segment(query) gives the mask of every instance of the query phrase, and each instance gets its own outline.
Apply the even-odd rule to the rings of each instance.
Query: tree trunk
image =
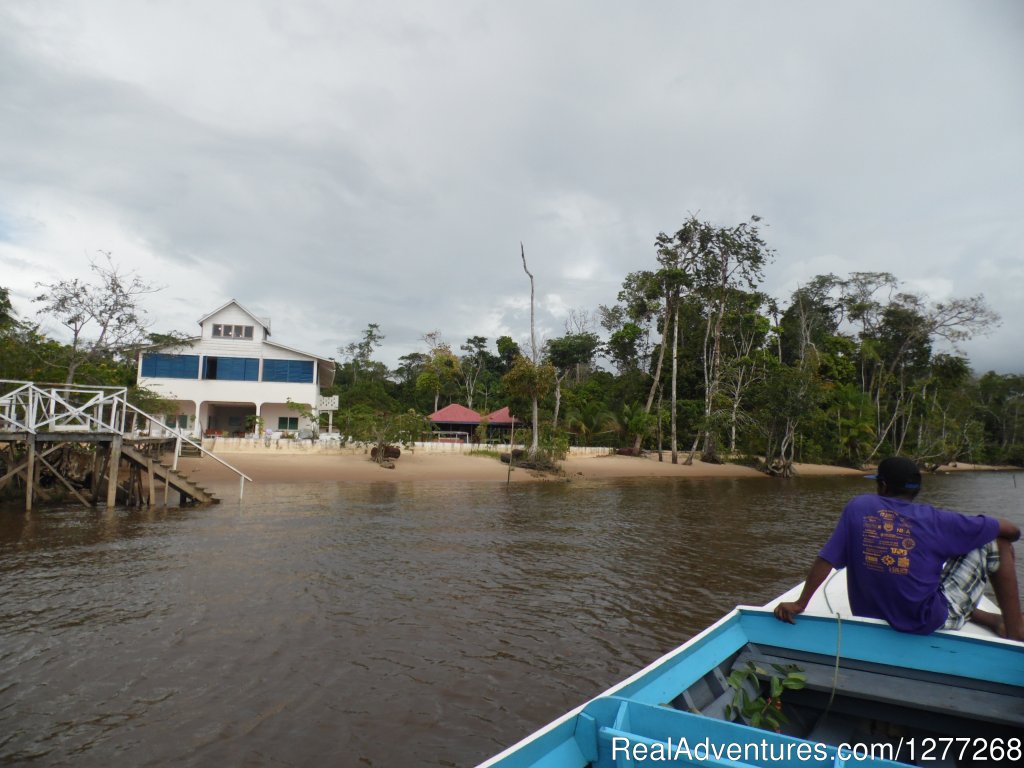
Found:
[[[529,277],[531,289],[531,356],[535,371],[538,363],[538,357],[535,330],[535,299],[534,278],[527,268],[523,244],[521,242],[521,254],[524,270]],[[534,457],[539,451],[539,419],[538,398],[535,392],[532,398],[532,435],[530,456]]]
[[[660,346],[658,360],[654,376],[645,407],[645,413],[649,414],[654,401],[655,394],[658,389],[663,362],[666,342],[667,342],[667,332],[669,320],[669,309],[667,306],[663,322],[662,333],[662,342]],[[644,435],[640,434],[636,436],[633,446],[634,455],[639,455]]]
[[[726,276],[727,262],[723,262],[723,294],[720,298],[717,316],[715,321],[709,374],[706,376],[705,409],[705,420],[704,445],[702,451],[702,461],[718,463],[717,438],[712,429],[710,423],[714,408],[714,400],[717,395],[720,385],[721,371],[721,340],[725,309],[725,301],[724,292]]]
[[[673,328],[672,365],[671,395],[670,399],[671,409],[671,460],[672,464],[678,464],[677,428],[677,390],[678,368],[679,313],[678,297],[676,297],[675,306]]]
[[[555,404],[552,422],[552,431],[557,430],[560,407],[561,395],[561,381],[568,376],[569,371],[567,371],[561,376],[555,376]]]

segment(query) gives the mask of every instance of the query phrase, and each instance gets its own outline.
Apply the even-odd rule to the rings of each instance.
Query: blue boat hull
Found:
[[[992,741],[1024,734],[1024,646],[1014,642],[941,632],[923,637],[896,632],[881,621],[802,615],[795,626],[779,622],[765,608],[738,608],[710,628],[586,705],[574,710],[484,764],[479,768],[582,768],[592,766],[892,765],[913,763],[923,749],[913,736],[903,736],[897,752],[893,744],[861,759],[815,739],[774,733],[721,719],[722,675],[750,654],[782,655],[800,660],[817,677],[821,699],[828,687],[836,687],[847,704],[865,701],[872,711],[893,713],[928,728],[953,728],[959,737],[968,725]],[[840,669],[833,674],[832,666],[838,654]],[[920,732],[906,727],[906,735]]]

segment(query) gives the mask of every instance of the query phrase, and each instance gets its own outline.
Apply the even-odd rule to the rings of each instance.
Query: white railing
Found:
[[[76,385],[41,384],[0,379],[0,431],[25,432],[29,433],[73,431],[123,433],[127,389],[122,387],[107,387]]]
[[[147,413],[127,401],[127,388],[80,385],[43,384],[0,379],[0,432],[26,433],[31,434],[62,432],[98,433],[125,436],[129,412],[133,415],[134,429],[138,429],[138,416],[149,422],[148,431],[152,432],[153,424],[159,428],[158,432],[176,439],[174,466],[175,470],[182,442],[192,445],[204,455],[211,457],[240,477],[240,500],[243,496],[245,481],[253,482],[251,478],[208,450],[178,429],[166,426],[158,418]]]

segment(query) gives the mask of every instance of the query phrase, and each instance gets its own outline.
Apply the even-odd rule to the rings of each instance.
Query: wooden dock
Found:
[[[183,444],[190,445],[233,470],[240,478],[240,498],[248,477],[179,431],[162,425],[157,417],[145,413],[128,402],[126,389],[75,385],[50,385],[0,380],[0,493],[13,484],[23,490],[26,511],[32,510],[35,504],[69,496],[86,506],[96,506],[103,500],[109,509],[117,505],[138,506],[167,506],[174,491],[178,504],[216,504],[220,499],[176,469],[177,459]],[[160,462],[162,455],[174,456],[171,465]]]

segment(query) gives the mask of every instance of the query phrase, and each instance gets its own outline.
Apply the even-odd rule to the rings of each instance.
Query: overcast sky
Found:
[[[935,300],[984,293],[1003,325],[964,347],[977,371],[1024,372],[1024,2],[595,2],[352,2],[300,0],[83,0],[79,2],[5,0],[0,8],[0,278],[23,317],[34,318],[34,283],[87,274],[89,259],[109,250],[117,262],[165,288],[146,302],[156,330],[196,333],[198,318],[231,298],[273,320],[274,340],[328,357],[375,321],[387,336],[382,359],[425,348],[418,338],[436,328],[456,348],[469,335],[529,337],[529,284],[519,260],[520,240],[537,281],[539,320],[545,337],[561,335],[567,311],[612,303],[626,273],[654,265],[654,236],[676,230],[690,212],[725,226],[759,213],[776,256],[763,287],[781,300],[817,273],[886,270]]]

